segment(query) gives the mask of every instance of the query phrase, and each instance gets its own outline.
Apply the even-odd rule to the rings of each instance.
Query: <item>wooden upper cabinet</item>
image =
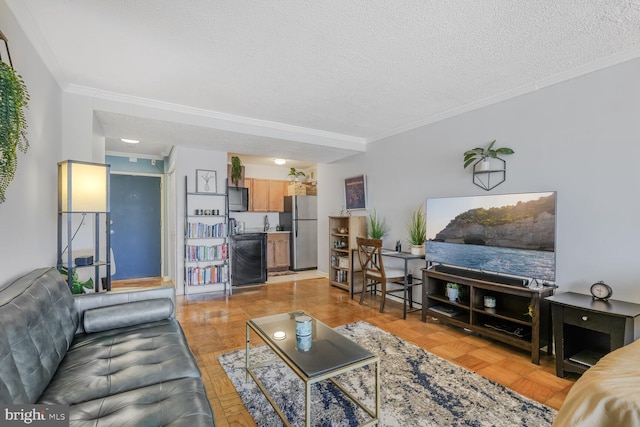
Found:
[[[249,189],[249,211],[256,212],[284,212],[284,197],[287,193],[287,189],[288,181],[280,180],[272,180],[256,178],[245,178],[245,184]]]
[[[281,180],[269,180],[269,189],[268,210],[272,212],[284,212],[284,194],[283,185]]]
[[[264,212],[268,211],[269,205],[269,180],[264,179],[252,178],[252,193],[250,196],[251,202],[251,211],[258,212]]]

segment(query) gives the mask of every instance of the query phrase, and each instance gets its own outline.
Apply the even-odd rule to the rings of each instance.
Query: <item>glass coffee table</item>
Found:
[[[360,426],[371,426],[379,424],[380,391],[380,358],[316,319],[301,311],[296,311],[248,320],[246,327],[246,370],[256,383],[285,425],[292,426],[253,370],[270,362],[252,365],[250,359],[250,336],[251,330],[265,342],[276,355],[301,378],[305,385],[305,426],[311,426],[311,385],[328,379],[356,404],[372,417]],[[366,406],[334,379],[337,375],[372,364],[375,376],[375,408],[371,409]],[[303,330],[296,319],[311,321],[311,342],[306,341],[306,329],[300,340],[296,337],[296,325],[299,332]]]

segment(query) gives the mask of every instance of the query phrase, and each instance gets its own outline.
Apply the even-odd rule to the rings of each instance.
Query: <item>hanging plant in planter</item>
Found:
[[[26,152],[29,146],[27,138],[27,122],[23,111],[28,107],[29,95],[25,84],[21,76],[17,74],[13,68],[4,62],[0,61],[0,203],[5,202],[5,193],[15,174],[17,166],[17,151]]]

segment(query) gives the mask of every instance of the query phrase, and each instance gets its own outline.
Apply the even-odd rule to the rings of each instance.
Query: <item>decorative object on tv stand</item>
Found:
[[[408,240],[411,245],[410,253],[414,255],[425,255],[426,227],[426,219],[423,206],[421,205],[417,210],[413,212],[410,218],[407,229],[409,236]]]
[[[386,220],[382,217],[378,217],[376,210],[374,209],[369,216],[369,226],[368,224],[369,237],[373,239],[381,239],[385,236],[389,234],[390,230],[390,225],[386,224]]]
[[[217,176],[216,171],[208,170],[196,169],[196,193],[217,193]]]
[[[455,283],[449,282],[447,284],[447,295],[450,301],[454,302],[458,300],[459,294],[459,285]]]
[[[497,140],[493,140],[486,149],[479,147],[469,150],[464,153],[464,169],[473,163],[473,183],[478,186],[488,191],[503,183],[506,179],[506,162],[497,155],[506,155],[515,154],[511,148],[505,147],[493,149],[493,147]],[[490,159],[495,159],[497,166],[492,164]]]
[[[291,167],[289,172],[288,175],[291,181],[300,181],[300,177],[306,177],[305,173],[301,171],[297,171],[294,167]]]
[[[5,63],[0,54],[0,112],[0,130],[0,186],[0,203],[5,202],[5,193],[15,174],[17,166],[17,149],[26,154],[29,144],[26,136],[28,125],[23,111],[28,108],[29,94],[22,78],[13,68],[7,40],[1,31],[0,38],[4,42],[9,64]]]
[[[72,241],[84,220],[84,216],[88,213],[95,213],[95,227],[93,257],[95,261],[87,266],[94,268],[96,291],[99,286],[101,265],[106,269],[106,279],[105,286],[106,290],[110,290],[111,277],[110,210],[109,177],[111,165],[68,160],[58,163],[58,247],[57,268],[67,271],[67,282],[70,289],[74,290],[74,279],[78,280],[74,270]],[[105,236],[105,261],[101,261],[101,253],[100,236],[103,232]],[[73,214],[83,214],[83,219],[73,232]],[[63,235],[63,216],[66,220],[66,248],[62,249]],[[105,215],[104,222],[100,220],[101,215]],[[66,251],[66,260],[62,259]],[[75,264],[80,267],[80,262]]]

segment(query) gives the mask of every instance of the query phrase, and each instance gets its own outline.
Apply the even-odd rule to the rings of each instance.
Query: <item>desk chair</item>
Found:
[[[359,303],[362,304],[366,290],[372,286],[374,292],[378,283],[381,285],[381,292],[382,298],[379,311],[383,313],[387,293],[396,292],[399,290],[387,290],[387,283],[390,282],[404,281],[404,271],[400,269],[385,269],[383,264],[382,249],[382,239],[369,239],[357,237],[358,254],[363,276],[363,287]]]

